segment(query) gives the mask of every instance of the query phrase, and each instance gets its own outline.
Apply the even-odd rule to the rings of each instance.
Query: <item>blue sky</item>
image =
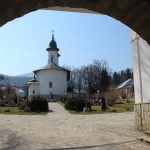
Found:
[[[1,55],[0,64],[0,73],[10,75],[17,75],[26,73],[30,72],[47,64],[48,58],[48,54],[46,50],[48,46],[51,39],[51,31],[55,29],[55,37],[57,45],[60,50],[59,52],[61,56],[58,63],[62,66],[65,65],[73,67],[78,67],[92,63],[92,59],[105,59],[108,63],[110,68],[114,71],[119,71],[128,67],[132,68],[132,63],[130,29],[118,21],[110,17],[104,15],[96,14],[73,13],[69,12],[63,12],[44,10],[40,10],[28,14],[20,18],[14,20],[8,23],[0,28],[0,57]]]

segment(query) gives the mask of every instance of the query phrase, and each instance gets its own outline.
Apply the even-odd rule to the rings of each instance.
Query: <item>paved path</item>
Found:
[[[147,147],[140,144],[135,141],[137,136],[141,134],[135,130],[133,125],[134,113],[119,113],[113,114],[81,115],[72,115],[65,111],[62,106],[56,103],[49,103],[49,107],[54,112],[51,112],[46,115],[30,115],[32,116],[24,115],[0,115],[0,149],[8,149],[27,150],[38,149],[61,150],[67,149],[80,150],[148,150]]]

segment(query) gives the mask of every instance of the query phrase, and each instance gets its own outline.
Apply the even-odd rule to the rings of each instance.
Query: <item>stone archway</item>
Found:
[[[30,12],[40,9],[49,7],[51,9],[60,10],[64,7],[64,10],[71,10],[71,8],[80,8],[84,9],[87,11],[92,11],[108,15],[120,21],[128,26],[139,34],[144,39],[150,44],[150,29],[149,31],[150,23],[150,4],[149,0],[124,0],[126,1],[118,0],[4,0],[0,2],[0,26],[4,25],[5,23]],[[75,11],[79,11],[80,10],[76,9]]]
[[[48,8],[49,9],[69,11],[82,12],[88,12],[92,13],[92,12],[104,14],[112,17],[120,21],[135,31],[144,39],[150,44],[150,29],[149,31],[150,23],[150,1],[148,0],[94,0],[4,0],[0,2],[0,27],[9,21],[10,21],[18,17],[20,17],[30,12],[40,9]],[[134,65],[136,73],[139,69],[140,70],[138,73],[138,77],[136,79],[138,84],[136,86],[137,90],[139,90],[139,85],[140,83],[138,78],[141,78],[141,81],[143,81],[143,87],[150,87],[150,82],[149,78],[150,70],[149,72],[150,65],[150,61],[149,57],[150,55],[149,46],[145,41],[144,45],[146,45],[147,49],[140,49],[143,55],[138,54],[139,58],[136,58],[137,56],[137,51],[135,51],[135,57],[134,61],[135,65]],[[145,128],[150,129],[150,122],[146,122],[148,121],[150,117],[149,112],[150,114],[150,109],[148,109],[150,104],[149,97],[150,97],[148,94],[148,99],[146,99],[147,104],[146,102],[143,106],[143,102],[140,103],[142,104],[137,105],[137,107],[136,111],[138,112],[137,120],[137,128],[142,128],[143,129]],[[145,110],[146,112],[146,118],[142,115]],[[146,91],[146,97],[148,92],[146,90],[150,88],[148,88],[144,91]],[[144,76],[139,77],[139,74],[141,74]],[[143,109],[139,109],[142,105]],[[139,124],[139,119],[141,123],[142,122],[143,123]],[[146,70],[145,66],[148,66]],[[149,76],[146,79],[145,76]]]

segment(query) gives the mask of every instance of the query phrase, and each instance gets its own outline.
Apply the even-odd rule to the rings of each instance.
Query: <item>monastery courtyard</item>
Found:
[[[62,106],[56,103],[49,103],[50,110],[54,111],[44,115],[0,115],[0,149],[10,149],[15,150],[13,149],[24,150],[40,149],[57,150],[92,150],[148,150],[148,147],[136,141],[136,137],[138,137],[142,134],[134,129],[134,113],[117,113],[107,114],[85,115],[76,115],[70,114],[64,110]]]

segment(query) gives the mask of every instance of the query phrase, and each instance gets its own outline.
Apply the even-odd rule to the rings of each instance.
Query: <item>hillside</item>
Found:
[[[15,76],[10,76],[1,74],[2,79],[1,77],[0,81],[0,85],[5,86],[16,86],[20,87],[24,86],[27,82],[29,80],[33,77],[33,75],[32,77],[30,73],[30,75],[28,74],[29,75],[25,74],[23,77],[23,75]]]

